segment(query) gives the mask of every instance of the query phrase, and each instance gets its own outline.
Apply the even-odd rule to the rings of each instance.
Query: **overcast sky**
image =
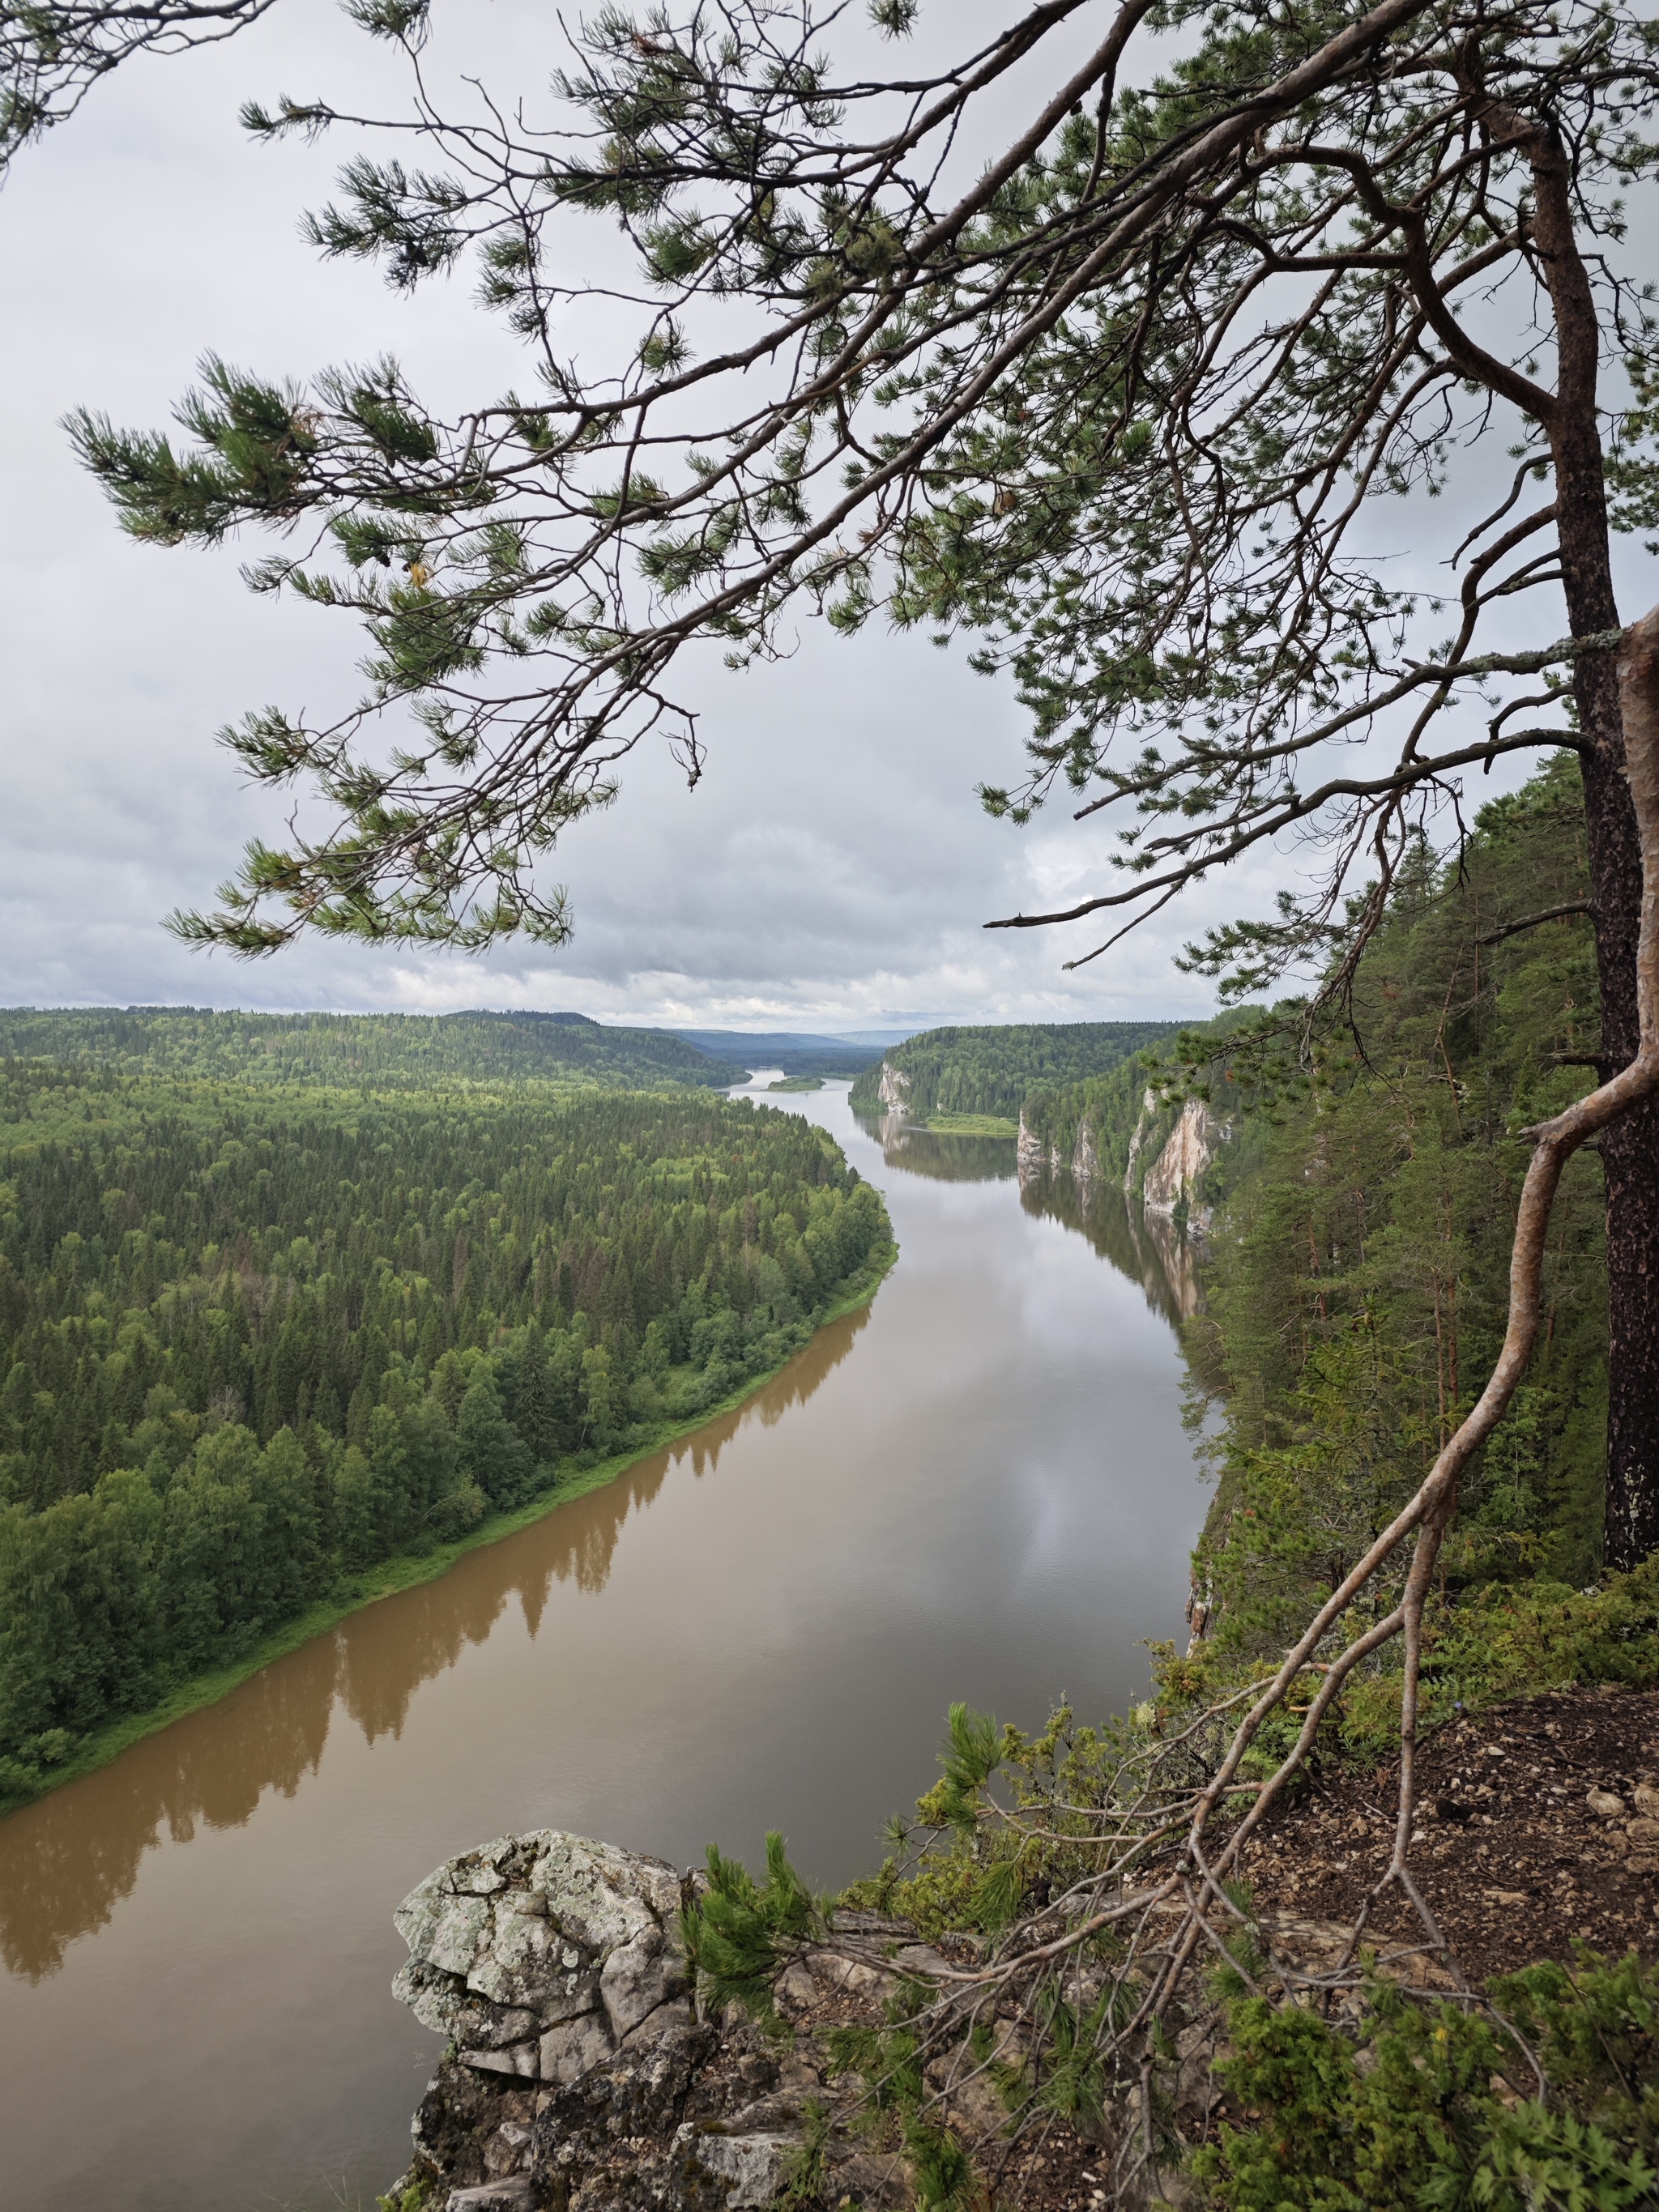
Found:
[[[1023,723],[1011,696],[924,641],[806,629],[785,664],[700,683],[708,767],[694,794],[665,755],[644,748],[626,768],[618,805],[568,834],[556,860],[575,910],[574,941],[559,952],[507,946],[484,959],[315,944],[252,965],[187,952],[159,927],[171,907],[208,902],[250,833],[281,834],[280,804],[246,792],[211,732],[254,705],[335,710],[356,694],[360,637],[347,617],[246,594],[236,568],[264,545],[203,554],[134,547],[70,456],[58,418],[83,403],[131,425],[161,426],[205,349],[279,375],[391,349],[428,400],[476,404],[524,375],[510,340],[473,307],[470,275],[398,299],[371,268],[321,264],[296,231],[349,146],[255,145],[235,123],[243,98],[322,94],[389,112],[403,105],[400,68],[322,0],[282,0],[264,22],[228,44],[180,58],[134,61],[90,95],[78,117],[21,157],[0,201],[0,294],[9,304],[0,389],[5,419],[0,586],[6,758],[0,1000],[28,1004],[165,1002],[277,1007],[571,1007],[611,1019],[748,1027],[859,1028],[902,1018],[1104,1019],[1204,1012],[1206,987],[1175,971],[1169,955],[1211,920],[1265,908],[1297,864],[1281,855],[1212,884],[1094,967],[1066,975],[1061,962],[1095,941],[1084,931],[984,933],[988,917],[1060,902],[1099,878],[1109,836],[1054,811],[1024,831],[982,816],[974,786],[1018,777]],[[524,0],[437,0],[434,68],[473,68],[509,93],[541,85],[559,58],[545,38],[555,11]],[[992,0],[935,3],[934,23],[1002,19]]]

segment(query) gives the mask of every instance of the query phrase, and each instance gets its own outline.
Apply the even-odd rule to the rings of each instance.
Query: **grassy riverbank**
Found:
[[[463,1536],[417,1554],[403,1553],[343,1578],[334,1589],[235,1657],[191,1676],[155,1706],[111,1723],[90,1734],[67,1760],[43,1775],[40,1786],[25,1795],[0,1795],[0,1819],[106,1765],[134,1744],[225,1697],[262,1668],[331,1630],[350,1615],[384,1598],[440,1578],[465,1554],[503,1540],[567,1504],[607,1486],[653,1455],[670,1448],[740,1407],[802,1355],[804,1346],[768,1370],[745,1379],[739,1387],[690,1421],[654,1425],[622,1451],[586,1468],[577,1468],[532,1500],[485,1519]],[[860,1279],[826,1310],[817,1326],[821,1329],[870,1304],[899,1257],[896,1244],[890,1243],[877,1253]]]

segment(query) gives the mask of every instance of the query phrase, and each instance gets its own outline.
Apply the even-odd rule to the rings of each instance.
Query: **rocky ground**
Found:
[[[838,1915],[830,1945],[809,1948],[777,1985],[781,2034],[741,2019],[698,2016],[679,1949],[678,1915],[702,1881],[658,1861],[550,1831],[500,1842],[449,1863],[412,1894],[397,1917],[411,1953],[397,1991],[451,2045],[415,2118],[413,2166],[394,2202],[424,2212],[759,2212],[766,2206],[892,2209],[912,2203],[915,2185],[895,2136],[860,2107],[859,2085],[833,2074],[828,2037],[840,2024],[878,2024],[899,1974],[963,1968],[978,1955],[970,1938],[925,1946],[908,1926],[856,1913]],[[1452,1725],[1426,1744],[1414,1872],[1471,1983],[1547,1955],[1569,1959],[1576,1939],[1607,1952],[1659,1955],[1659,1694],[1607,1691],[1547,1696]],[[1389,1856],[1392,1774],[1326,1776],[1271,1818],[1244,1868],[1266,1937],[1279,1958],[1314,1971],[1337,1962],[1364,1894]],[[983,2075],[960,2063],[951,2081],[935,2065],[928,2075],[995,2201],[1030,2212],[1102,2212],[1110,2193],[1109,2148],[1050,2118],[1008,2145],[1004,2107]],[[1219,2023],[1197,1992],[1177,2029],[1176,2125],[1190,2141],[1226,2112],[1212,2075]],[[1443,1969],[1419,1954],[1391,1970],[1421,1987],[1445,1983]],[[1393,1906],[1373,1923],[1381,1944],[1420,1938]],[[998,2030],[1010,2052],[1018,2031],[1007,2005]],[[807,2138],[821,2141],[821,2163],[808,2164]]]
[[[1419,1752],[1419,1814],[1411,1863],[1415,1879],[1473,1984],[1546,1956],[1570,1961],[1575,1941],[1613,1954],[1659,1955],[1659,1692],[1569,1691],[1503,1706],[1437,1732]],[[1365,1893],[1386,1864],[1393,1839],[1395,1771],[1328,1777],[1268,1820],[1243,1870],[1261,1911],[1352,1925]],[[1377,1934],[1414,1941],[1413,1922],[1395,1905],[1377,1915]]]
[[[772,2033],[732,2012],[718,2022],[695,2014],[678,1938],[678,1912],[701,1881],[657,1861],[552,1831],[504,1839],[442,1867],[407,1899],[396,1917],[411,1951],[396,1992],[450,2043],[414,2120],[414,2164],[392,2201],[413,2212],[757,2212],[783,2200],[828,2207],[898,2208],[914,2201],[914,2182],[891,2125],[872,2124],[858,2081],[835,2075],[828,2038],[839,2025],[880,2025],[899,1977],[971,1966],[979,1952],[969,1938],[923,1945],[908,1925],[854,1911],[837,1914],[830,1945],[808,1948],[781,1977],[775,1994],[783,2031]],[[1103,2198],[1098,2149],[1051,2121],[1011,2155],[1002,2138],[1006,2110],[986,2079],[961,2065],[947,2107],[952,2130],[1030,2212],[1080,2212]],[[809,2134],[822,2141],[822,2166],[809,2173],[803,2152]]]

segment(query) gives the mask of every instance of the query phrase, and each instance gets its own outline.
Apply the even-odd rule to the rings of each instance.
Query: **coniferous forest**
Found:
[[[1131,1062],[1140,1051],[1173,1038],[1179,1024],[1167,1021],[947,1027],[929,1030],[895,1047],[855,1079],[851,1095],[854,1109],[878,1109],[884,1067],[899,1078],[908,1115],[921,1121],[938,1115],[1016,1119],[1034,1085],[1066,1085]]]
[[[1524,1131],[1578,1092],[1601,1042],[1576,766],[1560,757],[1522,789],[1483,808],[1463,853],[1447,862],[1423,846],[1400,873],[1386,921],[1357,965],[1348,1027],[1332,1024],[1310,1056],[1278,1049],[1295,1032],[1266,1008],[1240,1009],[1103,1076],[1027,1096],[1025,1127],[1063,1163],[1085,1132],[1099,1183],[1135,1197],[1189,1096],[1206,1103],[1212,1157],[1189,1195],[1209,1229],[1197,1246],[1203,1299],[1184,1330],[1195,1402],[1212,1409],[1208,1449],[1220,1480],[1194,1567],[1209,1631],[1182,1681],[1231,1680],[1281,1648],[1300,1609],[1330,1586],[1400,1508],[1486,1383],[1504,1334],[1515,1208],[1529,1151]],[[1603,1594],[1608,1311],[1601,1170],[1588,1153],[1571,1161],[1557,1196],[1544,1273],[1539,1342],[1510,1413],[1466,1480],[1458,1525],[1425,1620],[1425,1712],[1437,1722],[1472,1700],[1548,1686],[1591,1664],[1606,1679],[1650,1680],[1656,1665],[1651,1571]],[[1366,1669],[1340,1711],[1356,1743],[1370,1751],[1398,1705],[1397,1653]]]
[[[574,1012],[473,1011],[437,1017],[391,1013],[267,1013],[179,1006],[134,1006],[126,1008],[0,1009],[0,1058],[46,1059],[121,1070],[261,1085],[289,1083],[407,1090],[443,1083],[542,1081],[645,1089],[684,1085],[724,1087],[746,1079],[747,1068],[672,1033],[603,1024]]]
[[[226,1087],[12,1060],[0,1080],[0,1795],[27,1796],[106,1719],[142,1711],[191,1673],[224,1662],[376,1561],[432,1548],[716,1405],[803,1345],[824,1311],[874,1279],[890,1247],[883,1204],[824,1135],[799,1116],[694,1093],[552,1092],[530,1086],[441,1098]]]

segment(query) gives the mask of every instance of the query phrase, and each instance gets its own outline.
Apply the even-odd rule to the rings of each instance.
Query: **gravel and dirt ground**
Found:
[[[1575,1689],[1502,1706],[1439,1730],[1419,1748],[1419,1813],[1410,1863],[1414,1876],[1472,1984],[1547,1956],[1570,1961],[1575,1940],[1610,1954],[1659,1954],[1659,1692]],[[1376,1774],[1327,1774],[1296,1802],[1270,1815],[1243,1869],[1255,1905],[1264,1912],[1352,1923],[1366,1892],[1385,1866],[1393,1837],[1395,1772],[1389,1767]],[[1413,1921],[1392,1901],[1374,1923],[1379,1934],[1412,1938]]]

